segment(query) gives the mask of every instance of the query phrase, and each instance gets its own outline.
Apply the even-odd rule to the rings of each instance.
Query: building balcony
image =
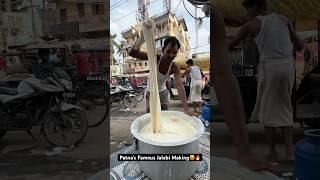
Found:
[[[68,23],[64,23],[53,25],[49,25],[47,30],[48,32],[48,33],[60,35],[63,34],[75,34],[80,32],[79,29],[79,22],[66,22]]]
[[[83,18],[80,18],[79,24],[80,22],[79,29],[80,27],[80,32],[87,32],[100,31],[107,30],[107,23],[108,21],[107,16],[103,15],[94,15]]]
[[[93,15],[85,17],[72,16],[68,17],[67,21],[65,22],[60,22],[50,17],[50,23],[48,23],[48,31],[49,33],[58,34],[79,33],[84,33],[91,32],[108,30],[107,27],[107,16],[103,15]],[[56,23],[52,23],[53,22],[57,22]]]

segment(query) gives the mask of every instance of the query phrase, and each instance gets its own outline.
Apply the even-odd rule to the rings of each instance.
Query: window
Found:
[[[15,21],[15,17],[13,16],[8,16],[8,23],[9,27],[15,27],[15,23],[16,25]]]
[[[132,67],[131,63],[130,65],[129,63],[129,69],[133,68]]]
[[[6,6],[6,0],[2,0],[0,1],[1,5],[1,11],[6,12],[7,11]]]
[[[103,4],[92,4],[91,6],[93,15],[103,15],[104,13],[104,8]]]
[[[17,15],[16,19],[16,23],[15,27],[20,30],[17,31],[22,32],[23,28],[22,29],[23,19],[22,17],[18,17]]]
[[[147,66],[147,62],[145,62],[145,66]]]
[[[11,10],[14,11],[19,11],[20,10],[19,7],[21,7],[22,3],[22,0],[10,0],[11,6]]]
[[[143,65],[143,63],[139,63],[139,66],[142,67]]]
[[[60,22],[63,23],[67,22],[67,12],[65,7],[64,9],[60,9]]]
[[[82,3],[77,3],[77,9],[79,18],[80,17],[85,17],[85,11],[84,4]]]
[[[136,65],[138,64],[134,63],[134,67],[138,66]]]

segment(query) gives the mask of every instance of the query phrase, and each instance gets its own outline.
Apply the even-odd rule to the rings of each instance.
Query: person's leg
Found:
[[[150,113],[149,102],[150,92],[146,92],[146,112],[149,113]]]
[[[197,108],[197,103],[195,102],[193,102],[194,110],[194,114],[196,114],[197,112],[196,106]]]
[[[286,157],[287,161],[294,161],[294,157],[293,148],[294,150],[293,143],[293,136],[292,127],[290,126],[286,126],[288,127],[283,127],[281,128],[283,133],[284,138],[286,147]]]
[[[275,142],[276,132],[276,128],[272,127],[265,127],[265,132],[267,139],[269,150],[269,154],[267,156],[267,160],[271,162],[278,162],[277,154],[276,151]]]
[[[198,102],[199,112],[200,113],[202,113],[202,102]]]
[[[159,95],[161,106],[161,110],[164,111],[170,109],[168,108],[169,104],[169,91],[167,90],[160,92]]]
[[[202,82],[200,81],[195,82],[198,84],[194,85],[193,91],[195,92],[193,92],[194,98],[193,96],[195,104],[195,109],[196,113],[200,113],[201,109],[201,104],[200,104],[202,100],[201,93],[202,84],[201,84]],[[199,109],[199,111],[197,111],[197,106]]]

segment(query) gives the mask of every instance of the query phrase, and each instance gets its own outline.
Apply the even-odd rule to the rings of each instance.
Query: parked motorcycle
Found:
[[[135,95],[135,96],[137,100],[137,102],[140,102],[144,99],[146,86],[134,86],[128,81],[124,82],[123,81],[120,85],[125,88],[130,90],[130,93],[134,95]]]
[[[124,87],[120,85],[119,85],[114,89],[110,89],[110,104],[118,102],[117,103],[121,106],[128,108],[135,108],[137,104],[137,100],[135,95],[132,93],[131,89]]]
[[[32,127],[40,125],[41,127],[41,132],[49,143],[56,146],[68,146],[75,145],[81,142],[87,133],[88,127],[88,122],[85,114],[82,108],[71,104],[67,104],[64,100],[65,96],[70,96],[70,94],[66,91],[72,89],[71,83],[58,77],[50,71],[47,71],[48,75],[45,79],[33,78],[28,78],[20,82],[17,88],[10,88],[0,87],[0,137],[3,137],[7,131],[26,131],[35,139],[33,135],[30,132]]]

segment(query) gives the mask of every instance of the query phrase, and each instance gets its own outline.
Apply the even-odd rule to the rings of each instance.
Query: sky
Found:
[[[198,38],[196,35],[196,28],[195,19],[189,15],[184,6],[183,1],[185,2],[186,7],[193,16],[195,16],[195,7],[186,0],[171,0],[171,8],[178,18],[182,17],[185,19],[188,30],[188,34],[190,38],[191,53],[209,52],[210,50],[209,42],[210,28],[209,26],[210,22],[210,18],[204,18],[201,27],[198,28]],[[136,23],[136,12],[134,12],[138,10],[138,0],[110,0],[110,30],[112,35],[117,34],[116,40],[119,42],[122,38],[121,37],[121,32],[129,28]],[[148,11],[150,16],[161,14],[164,10],[163,5],[163,0],[150,0],[150,5]],[[203,17],[204,14],[199,7],[197,13],[199,17]],[[197,38],[198,39],[198,47],[197,49]]]

